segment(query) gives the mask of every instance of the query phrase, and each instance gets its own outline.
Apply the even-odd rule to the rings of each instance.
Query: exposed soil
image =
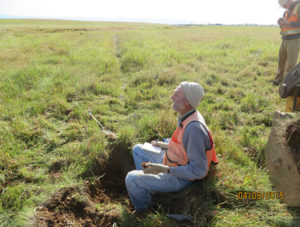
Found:
[[[68,166],[72,163],[71,162],[70,160],[58,160],[54,162],[53,162],[49,168],[49,172],[52,173],[56,173],[60,171],[62,167],[67,166]]]
[[[74,187],[63,188],[53,195],[48,202],[36,209],[35,220],[33,226],[43,227],[58,226],[88,226],[92,227],[97,226],[111,226],[121,218],[121,212],[118,208],[99,209],[95,208],[95,204],[107,204],[113,201],[99,182],[91,185],[87,182],[82,189]],[[120,190],[120,195],[125,195]]]
[[[120,144],[116,143],[111,145],[112,153],[106,167],[106,171],[94,184],[90,184],[87,180],[83,186],[79,187],[70,187],[64,188],[52,195],[50,199],[41,206],[36,209],[34,220],[32,226],[40,227],[65,226],[84,226],[89,227],[100,226],[104,227],[111,226],[121,220],[122,215],[121,210],[112,204],[122,204],[129,208],[130,207],[124,182],[127,172],[133,169],[133,162],[128,152],[128,149],[120,149]],[[52,164],[49,171],[53,174],[59,174],[63,163],[62,161],[57,161]]]
[[[287,144],[291,149],[294,160],[297,166],[298,173],[300,174],[300,120],[295,122],[294,122],[287,127],[286,132],[286,136],[285,134]]]

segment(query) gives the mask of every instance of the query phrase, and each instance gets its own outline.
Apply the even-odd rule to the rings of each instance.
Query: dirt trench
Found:
[[[61,189],[53,195],[51,196],[50,200],[41,206],[36,208],[35,219],[33,226],[43,227],[58,226],[88,226],[92,227],[97,226],[111,226],[121,218],[121,211],[118,209],[113,207],[108,209],[102,209],[100,210],[95,207],[95,204],[108,204],[112,202],[116,202],[116,199],[110,198],[111,194],[106,192],[101,183],[97,183],[92,185],[87,184],[82,188],[70,187]],[[122,192],[119,193],[124,197]],[[120,201],[121,197],[119,197]]]
[[[130,204],[124,182],[127,172],[133,169],[134,167],[133,161],[128,151],[120,148],[118,145],[111,145],[112,153],[105,169],[105,173],[103,174],[92,184],[88,181],[85,182],[83,186],[64,188],[52,195],[50,199],[40,206],[36,208],[33,221],[28,225],[34,227],[48,227],[83,226],[90,227],[103,226],[101,227],[111,226],[115,223],[119,223],[122,216],[122,212],[116,204],[121,204],[128,208],[128,212],[131,212],[132,208]]]

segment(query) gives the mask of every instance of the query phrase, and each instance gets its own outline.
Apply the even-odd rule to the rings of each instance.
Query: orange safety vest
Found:
[[[180,125],[178,126],[173,134],[171,139],[168,145],[168,150],[165,152],[163,162],[164,165],[168,165],[170,167],[175,167],[181,165],[181,166],[186,165],[189,163],[187,153],[183,145],[183,137],[185,130],[186,126],[191,122],[193,121],[197,121],[204,125],[208,132],[209,137],[211,146],[211,150],[206,150],[207,164],[207,172],[205,176],[203,178],[207,175],[211,162],[216,163],[218,163],[218,159],[217,159],[215,151],[215,147],[211,133],[207,126],[206,126],[204,122],[201,122],[201,119],[203,119],[198,111],[194,111],[192,114],[182,121]]]
[[[300,3],[296,3],[293,8],[291,13],[289,17],[289,10],[286,10],[284,14],[284,19],[286,19],[290,22],[295,22],[299,21],[298,8],[299,10],[300,4]],[[300,34],[300,27],[293,27],[289,25],[287,26],[285,26],[281,27],[281,31],[280,34],[286,36]]]

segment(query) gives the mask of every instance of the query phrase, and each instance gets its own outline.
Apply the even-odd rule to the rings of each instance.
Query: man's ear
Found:
[[[184,100],[184,102],[185,106],[191,108],[193,108],[188,101],[186,97]]]

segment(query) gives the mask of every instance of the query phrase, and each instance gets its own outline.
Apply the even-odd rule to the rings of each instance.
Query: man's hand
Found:
[[[152,163],[148,162],[144,162],[142,163],[143,171],[146,174],[152,174],[165,173],[169,173],[169,167],[167,165]]]
[[[283,18],[279,18],[277,22],[278,22],[278,23],[282,28],[282,26],[286,26],[290,25],[290,22],[287,20]]]
[[[157,146],[163,149],[168,149],[168,143],[167,143],[160,141],[151,141],[151,144],[155,146]]]

